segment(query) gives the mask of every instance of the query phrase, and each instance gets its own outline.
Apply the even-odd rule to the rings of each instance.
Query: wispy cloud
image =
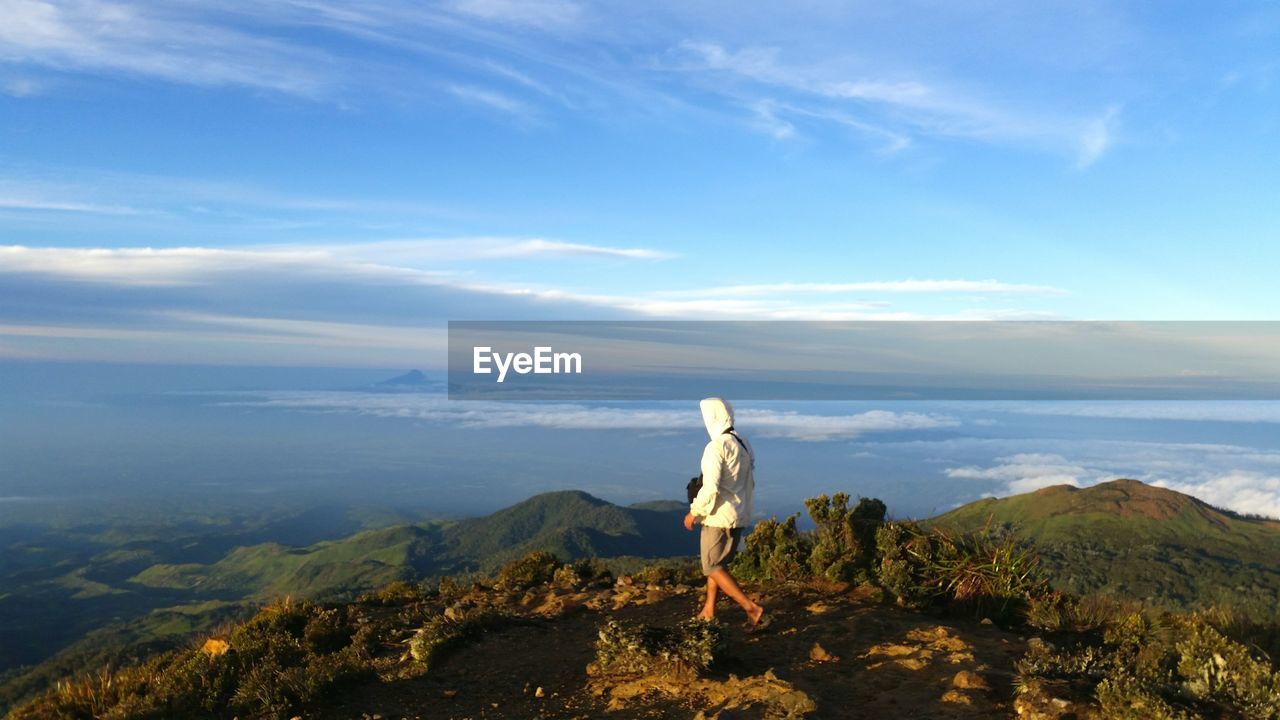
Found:
[[[450,401],[440,395],[343,392],[272,392],[234,401],[220,400],[218,404],[253,407],[269,407],[316,412],[345,412],[447,423],[452,426],[485,429],[516,427],[535,427],[571,430],[631,430],[661,433],[702,429],[701,419],[686,408],[668,409],[649,407],[611,407],[558,403],[525,404],[481,401],[467,402]],[[774,438],[813,442],[847,440],[873,433],[906,431],[953,427],[960,423],[954,418],[938,414],[876,410],[844,415],[823,415],[742,407],[737,410],[736,425],[751,437]]]
[[[563,28],[576,24],[583,16],[583,8],[577,3],[566,0],[456,0],[449,5],[452,10],[461,14],[498,22],[549,29]]]
[[[947,293],[1063,295],[1066,291],[1050,286],[1003,282],[995,280],[929,279],[906,279],[908,280],[822,283],[818,282],[792,282],[723,286],[684,291],[675,294],[687,297],[753,296],[795,294],[897,293],[918,294]]]
[[[644,248],[623,248],[531,238],[456,238],[412,241],[377,241],[364,244],[294,245],[231,249],[202,247],[152,248],[83,248],[0,246],[0,257],[4,262],[0,273],[32,273],[131,285],[180,285],[204,282],[215,275],[251,270],[290,269],[294,272],[343,274],[354,279],[372,277],[410,281],[440,282],[451,273],[438,266],[445,262],[465,260],[555,258],[610,258],[632,260],[653,260],[671,257],[665,252]],[[435,271],[411,266],[423,262],[437,265]]]
[[[494,90],[468,85],[450,85],[448,89],[455,96],[469,103],[475,104],[515,116],[523,120],[531,120],[532,110],[526,103]]]
[[[307,336],[311,362],[335,359],[334,338],[346,337],[351,350],[342,357],[364,352],[364,364],[414,364],[403,343],[389,339],[389,333],[440,329],[448,319],[671,319],[880,320],[1036,318],[1036,313],[1006,309],[965,310],[929,315],[893,310],[882,300],[841,298],[826,302],[769,296],[663,297],[655,292],[594,290],[482,279],[463,263],[510,262],[546,263],[648,263],[668,256],[652,248],[624,248],[532,238],[456,238],[329,245],[288,245],[247,248],[83,248],[0,246],[0,294],[20,293],[23,303],[0,305],[1,336],[19,339],[13,350],[45,356],[110,359],[190,357],[188,347],[201,346],[204,360],[253,363],[255,347],[276,358],[278,346]],[[280,341],[232,344],[225,332],[234,326],[236,332],[273,332],[286,337]],[[608,280],[595,284],[608,289]]]
[[[1100,114],[1071,116],[1027,111],[977,92],[909,76],[893,77],[841,69],[841,64],[828,62],[812,65],[786,64],[778,47],[745,47],[732,50],[720,43],[686,41],[677,46],[668,69],[694,76],[711,76],[719,79],[706,82],[702,86],[739,98],[746,97],[757,124],[776,137],[792,137],[796,130],[787,117],[806,117],[853,127],[882,141],[885,150],[896,151],[910,145],[912,135],[940,138],[961,138],[1008,145],[1036,145],[1074,155],[1079,168],[1095,163],[1111,145],[1118,109],[1111,106]]]
[[[1019,494],[1054,485],[1064,485],[1079,486],[1103,481],[1106,475],[1069,461],[1061,455],[1042,453],[1022,453],[1010,456],[996,458],[996,464],[988,467],[969,466],[947,468],[944,472],[947,477],[955,479],[992,480],[1002,483],[1003,494]]]
[[[1094,112],[1040,106],[1036,93],[945,77],[925,69],[939,65],[850,57],[849,46],[863,46],[839,28],[819,25],[834,13],[809,14],[815,40],[763,46],[738,43],[721,36],[739,36],[717,11],[692,12],[678,4],[656,3],[651,10],[668,23],[586,0],[457,0],[431,5],[395,0],[375,0],[355,6],[322,0],[247,5],[219,0],[202,4],[123,0],[4,0],[5,23],[0,29],[0,63],[54,73],[142,77],[187,85],[247,88],[339,103],[405,99],[435,92],[527,121],[554,122],[553,109],[594,112],[606,120],[631,112],[678,121],[711,113],[745,112],[747,123],[778,139],[795,138],[816,125],[845,128],[865,137],[881,152],[899,152],[920,138],[969,140],[1069,153],[1081,168],[1098,161],[1114,144],[1120,106],[1110,101]],[[375,52],[341,51],[314,32],[318,27]],[[878,32],[854,12],[835,13],[849,32]],[[412,89],[386,78],[420,78]],[[28,84],[8,84],[10,94],[21,94]],[[967,22],[988,23],[987,13]]]
[[[9,209],[39,211],[64,212],[112,215],[137,215],[145,212],[136,208],[119,205],[106,205],[76,201],[14,197],[0,197],[0,209]]]
[[[19,98],[31,97],[40,94],[43,88],[40,82],[30,78],[21,77],[17,78],[0,79],[0,91],[12,97]]]
[[[1247,401],[1189,402],[1157,401],[1159,402],[1057,403],[1046,404],[1040,403],[1002,407],[1006,411],[1022,414],[1134,420],[1159,420],[1204,422],[1280,423],[1280,403],[1268,401]]]
[[[49,0],[6,0],[1,7],[6,22],[0,24],[0,59],[42,66],[49,69],[123,73],[194,85],[217,86],[232,85],[277,91],[301,96],[316,96],[330,86],[337,75],[335,62],[327,53],[273,38],[264,33],[243,31],[185,14],[182,7],[87,0],[56,2]]]

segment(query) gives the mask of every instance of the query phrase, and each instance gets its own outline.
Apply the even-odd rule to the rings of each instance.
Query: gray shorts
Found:
[[[741,528],[728,528],[714,527],[703,525],[700,538],[700,557],[703,574],[708,575],[719,569],[725,569],[732,561],[737,553],[737,548],[742,532]]]

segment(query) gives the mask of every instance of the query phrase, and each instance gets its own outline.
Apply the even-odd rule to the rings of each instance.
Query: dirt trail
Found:
[[[521,621],[492,631],[456,651],[426,675],[354,688],[340,703],[301,715],[306,720],[437,718],[696,718],[751,718],[782,717],[865,718],[909,717],[915,720],[1011,717],[1013,664],[1026,648],[1018,636],[978,622],[943,620],[891,607],[852,594],[793,589],[762,597],[773,618],[768,629],[752,635],[740,629],[741,611],[722,603],[720,613],[727,626],[727,646],[708,675],[697,682],[620,687],[589,678],[585,669],[593,659],[597,628],[609,618],[670,626],[695,614],[699,600],[693,589],[649,589],[614,607],[578,608],[553,618]],[[755,699],[745,707],[736,700],[746,693]]]

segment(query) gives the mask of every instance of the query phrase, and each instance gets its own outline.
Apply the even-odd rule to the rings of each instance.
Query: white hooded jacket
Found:
[[[749,524],[752,516],[752,499],[754,488],[754,452],[745,440],[730,431],[733,426],[733,410],[728,401],[718,398],[708,398],[700,401],[700,409],[710,440],[705,447],[701,462],[703,486],[691,504],[690,513],[702,519],[704,526],[727,528],[744,527]]]

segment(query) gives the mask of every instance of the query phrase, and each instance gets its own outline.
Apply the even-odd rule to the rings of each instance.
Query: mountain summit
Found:
[[[421,386],[430,384],[429,380],[421,371],[414,369],[403,374],[377,383],[380,386]]]
[[[1190,495],[1129,479],[1119,479],[1085,488],[1059,485],[1012,497],[982,499],[936,517],[930,523],[939,527],[973,531],[987,526],[1006,527],[1036,546],[1055,585],[1072,593],[1109,592],[1148,599],[1182,609],[1216,603],[1264,610],[1280,590],[1280,521],[1245,517],[1214,507]]]

